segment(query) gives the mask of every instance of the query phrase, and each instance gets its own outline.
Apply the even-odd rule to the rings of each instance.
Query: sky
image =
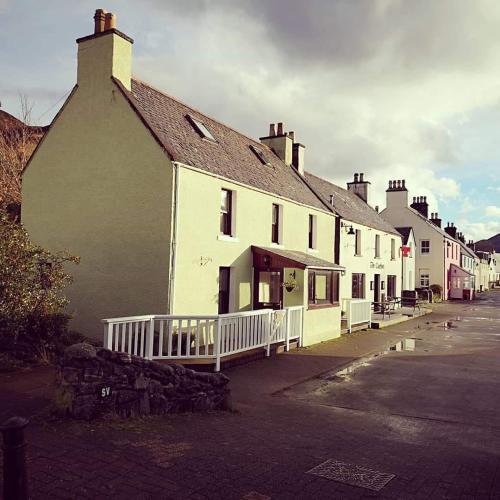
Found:
[[[100,5],[86,0],[0,0],[0,108],[18,116],[20,95],[25,95],[33,104],[32,123],[49,124],[76,81],[76,38],[93,33],[93,12],[100,7],[117,15],[117,28],[133,38],[133,75],[252,137],[267,136],[270,123],[283,122],[286,131],[294,130],[296,139],[306,146],[305,168],[344,187],[356,172],[363,172],[371,184],[371,204],[385,207],[385,190],[390,179],[405,179],[411,196],[427,196],[431,212],[438,212],[444,223],[453,222],[468,239],[488,238],[500,232],[500,37],[500,2],[496,0],[195,0],[108,0]]]

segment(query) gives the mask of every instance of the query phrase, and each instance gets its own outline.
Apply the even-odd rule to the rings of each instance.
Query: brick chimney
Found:
[[[347,187],[348,191],[352,192],[362,199],[365,203],[369,204],[369,187],[371,183],[365,180],[363,173],[355,173],[353,181],[347,183]]]
[[[288,166],[294,166],[299,172],[303,174],[303,162],[304,156],[303,151],[304,147],[297,148],[296,160],[297,166],[294,165],[294,137],[294,132],[284,132],[283,122],[278,122],[276,131],[275,124],[270,124],[269,135],[264,137],[260,137],[260,141],[274,151],[275,154]],[[301,167],[302,172],[299,171]]]
[[[102,92],[102,87],[108,85],[112,76],[116,78],[130,91],[131,83],[132,45],[134,40],[116,29],[116,18],[114,14],[107,12],[102,9],[96,9],[94,17],[94,33],[76,40],[78,45],[78,62],[77,81],[80,89],[88,89],[97,93]]]
[[[442,220],[441,218],[440,220],[438,213],[431,213],[430,221],[438,227],[441,228]]]
[[[428,205],[427,201],[426,196],[418,196],[420,197],[415,197],[413,198],[413,202],[410,206],[415,210],[417,211],[423,216],[427,219],[428,217]]]
[[[454,223],[450,223],[448,222],[446,227],[444,229],[446,233],[450,236],[455,239],[457,235],[457,229],[454,225]]]
[[[475,242],[474,244],[473,240],[469,240],[468,244],[467,242],[467,247],[474,251],[475,251]]]
[[[457,237],[461,242],[465,244],[465,237],[462,232],[459,232],[457,235]]]
[[[386,191],[386,208],[408,208],[408,191],[405,185],[405,179],[401,180],[393,180],[389,181],[388,188]]]

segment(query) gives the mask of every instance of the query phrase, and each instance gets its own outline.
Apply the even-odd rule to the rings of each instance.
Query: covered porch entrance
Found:
[[[333,306],[339,303],[339,278],[344,268],[336,264],[303,252],[273,248],[252,246],[254,274],[253,293],[253,308],[256,310],[265,308],[278,309],[301,306],[310,309]]]

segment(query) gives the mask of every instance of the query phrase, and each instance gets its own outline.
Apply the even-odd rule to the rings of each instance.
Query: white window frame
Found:
[[[273,202],[271,206],[271,225],[272,227],[273,209],[274,205],[278,206],[278,243],[271,241],[271,245],[275,247],[283,247],[283,205],[275,202]],[[272,241],[272,236],[271,239]]]
[[[317,215],[313,214],[308,214],[308,221],[307,219],[308,227],[308,237],[307,235],[308,240],[307,244],[308,248],[308,251],[317,251]],[[312,218],[312,246],[309,245],[309,223],[311,216]]]
[[[380,258],[381,252],[381,239],[379,234],[375,234],[375,249],[374,258]]]
[[[354,251],[354,255],[357,256],[362,256],[362,233],[361,229],[355,229]],[[359,247],[359,253],[357,252],[358,248],[358,245]],[[357,243],[359,238],[359,245]]]
[[[430,285],[430,270],[428,269],[419,269],[419,281],[420,287],[424,287],[428,288]],[[427,284],[423,284],[422,281],[424,277],[427,277]]]
[[[239,242],[239,238],[237,236],[237,191],[229,187],[221,186],[219,191],[226,190],[231,192],[231,234],[229,235],[223,234],[219,232],[217,239],[221,241]],[[218,214],[220,218],[220,206]]]

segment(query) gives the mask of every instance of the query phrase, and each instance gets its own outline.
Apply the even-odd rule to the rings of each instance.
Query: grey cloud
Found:
[[[411,1],[389,0],[338,0],[334,1],[314,0],[243,0],[236,2],[229,0],[196,0],[181,2],[174,0],[149,0],[150,4],[163,12],[183,16],[191,20],[202,18],[210,13],[217,12],[232,16],[233,22],[243,30],[246,24],[259,23],[263,28],[271,47],[281,55],[282,60],[293,67],[330,64],[352,66],[374,64],[373,71],[380,73],[396,68],[401,75],[409,78],[419,73],[446,67],[458,70],[469,70],[484,64],[489,60],[494,48],[498,49],[499,43],[497,32],[500,16],[495,10],[495,2],[488,0],[467,1],[461,0],[431,0]]]

